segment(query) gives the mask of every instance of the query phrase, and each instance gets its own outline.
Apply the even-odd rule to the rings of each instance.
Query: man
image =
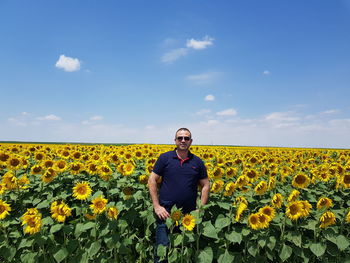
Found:
[[[201,187],[201,205],[206,204],[209,196],[210,186],[205,165],[201,159],[190,152],[189,149],[192,143],[191,132],[186,128],[179,128],[175,135],[175,139],[176,149],[172,151],[167,152],[160,155],[150,175],[148,183],[149,189],[153,204],[155,214],[157,218],[156,235],[156,246],[161,244],[167,247],[169,243],[168,234],[168,230],[164,221],[170,216],[170,211],[173,205],[181,209],[184,214],[189,213],[196,209],[197,190],[199,184]],[[160,188],[158,198],[157,185],[158,178],[162,178],[162,182]],[[158,258],[155,256],[155,262],[158,262]]]

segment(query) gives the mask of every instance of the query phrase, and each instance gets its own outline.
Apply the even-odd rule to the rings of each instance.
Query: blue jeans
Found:
[[[170,242],[169,239],[168,234],[169,236],[169,230],[166,225],[164,220],[159,219],[157,215],[155,215],[156,217],[156,243],[154,257],[154,263],[165,263],[169,262],[167,260],[159,261],[159,257],[157,255],[157,249],[159,245],[162,245],[168,247]],[[160,205],[164,207],[168,212],[170,215],[171,209],[174,203],[170,201],[166,201],[160,200]]]

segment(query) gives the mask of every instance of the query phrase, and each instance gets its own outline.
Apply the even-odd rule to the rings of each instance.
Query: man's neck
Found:
[[[176,152],[179,158],[184,159],[186,159],[188,156],[188,150],[182,150],[176,149]]]

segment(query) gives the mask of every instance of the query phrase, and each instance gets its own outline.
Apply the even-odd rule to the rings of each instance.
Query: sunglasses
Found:
[[[191,138],[187,136],[180,136],[176,138],[178,141],[183,141],[181,140],[189,141]]]

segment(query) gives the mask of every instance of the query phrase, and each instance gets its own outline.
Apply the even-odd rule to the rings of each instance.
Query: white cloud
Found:
[[[280,122],[283,121],[296,121],[300,120],[300,118],[296,116],[294,112],[289,111],[287,112],[276,112],[269,114],[265,116],[265,120],[273,122],[276,121]]]
[[[207,84],[211,82],[215,79],[219,77],[221,73],[219,72],[208,72],[204,73],[192,75],[187,76],[186,79],[194,83],[199,85],[203,84]]]
[[[90,120],[93,121],[98,121],[103,119],[103,117],[98,115],[97,115],[90,117]]]
[[[171,63],[177,60],[182,57],[187,55],[188,51],[188,49],[184,48],[177,48],[179,49],[174,49],[164,54],[161,59],[163,63]]]
[[[263,75],[270,75],[271,74],[270,71],[266,70],[263,72]]]
[[[233,116],[237,115],[237,111],[235,109],[231,108],[229,109],[227,109],[216,113],[217,115],[222,116]]]
[[[187,40],[186,47],[195,49],[196,50],[204,49],[208,47],[209,46],[213,45],[213,43],[214,39],[209,37],[210,36],[206,36],[201,40],[196,40],[192,38],[192,39]]]
[[[198,111],[193,115],[202,116],[200,115],[205,115],[211,113],[211,110],[209,109],[202,109]]]
[[[321,114],[327,115],[336,114],[340,112],[339,110],[333,109],[331,110],[329,110],[321,112]]]
[[[215,100],[215,96],[211,94],[207,95],[206,95],[204,100],[207,101],[214,101]]]
[[[55,65],[58,68],[62,69],[67,72],[72,72],[80,70],[80,63],[79,59],[70,57],[66,57],[65,55],[60,55],[59,59],[58,60]]]
[[[45,116],[41,117],[37,117],[37,120],[44,120],[53,121],[57,121],[61,120],[61,118],[53,114],[52,114]]]

